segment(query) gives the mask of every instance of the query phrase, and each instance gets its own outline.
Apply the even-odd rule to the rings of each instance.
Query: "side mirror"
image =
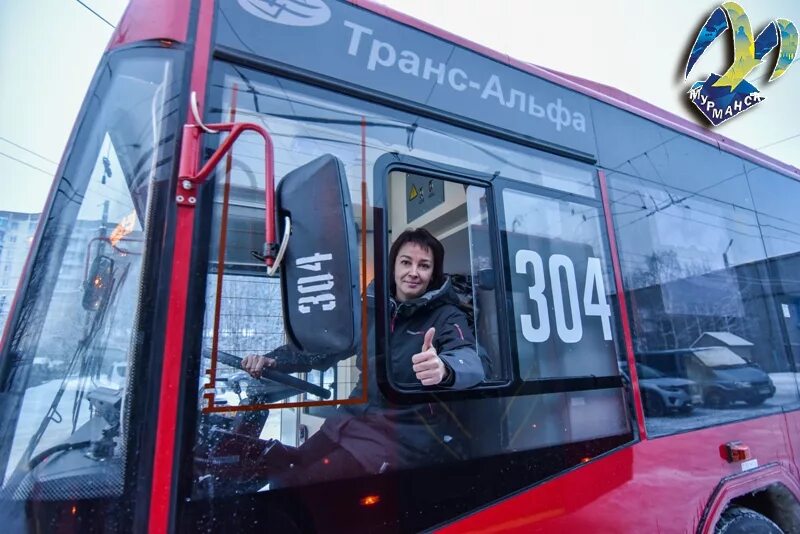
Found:
[[[103,308],[110,294],[114,283],[113,276],[114,260],[104,255],[98,255],[93,261],[88,271],[83,284],[83,292],[82,305],[85,310],[90,311],[96,311]]]
[[[279,236],[284,232],[284,221],[287,216],[291,224],[291,235],[280,269],[285,328],[289,342],[296,350],[309,353],[340,354],[353,353],[357,344],[361,318],[358,271],[358,252],[353,210],[343,164],[333,155],[325,155],[287,174],[278,185],[276,199]]]

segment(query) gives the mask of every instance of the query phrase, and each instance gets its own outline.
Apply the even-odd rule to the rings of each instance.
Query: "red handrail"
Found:
[[[184,130],[179,169],[179,192],[177,200],[178,204],[192,206],[197,202],[193,189],[204,182],[211,172],[221,160],[231,149],[236,139],[245,131],[253,131],[261,135],[265,143],[265,228],[266,244],[264,256],[266,265],[272,268],[277,252],[278,245],[276,241],[274,195],[274,169],[273,144],[270,135],[262,126],[251,123],[220,123],[206,125],[207,128],[219,132],[225,131],[230,133],[199,171],[197,170],[200,138],[202,131],[198,125],[185,125]]]

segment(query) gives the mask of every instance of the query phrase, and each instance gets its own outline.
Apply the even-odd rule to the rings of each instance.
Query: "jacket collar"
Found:
[[[398,302],[392,295],[389,300],[392,310],[396,310],[398,314],[405,315],[410,315],[421,309],[428,307],[433,307],[447,302],[451,300],[453,290],[450,277],[446,275],[445,281],[439,288],[427,291],[426,293],[419,297],[402,302]]]

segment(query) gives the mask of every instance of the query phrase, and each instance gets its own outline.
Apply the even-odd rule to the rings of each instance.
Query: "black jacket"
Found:
[[[366,403],[341,405],[334,416],[328,418],[321,429],[327,436],[347,450],[370,472],[377,473],[389,468],[417,466],[444,458],[456,459],[459,453],[451,435],[452,425],[448,410],[438,404],[396,405],[388,401],[379,391],[375,370],[374,294],[371,285],[368,289],[368,386]],[[482,382],[485,377],[484,365],[476,350],[476,341],[465,314],[457,305],[458,299],[448,278],[439,289],[429,291],[419,298],[400,303],[390,298],[389,308],[390,314],[389,352],[386,363],[395,385],[420,385],[412,368],[411,357],[421,351],[425,332],[431,327],[437,329],[432,342],[439,356],[452,371],[451,389],[466,389]],[[341,355],[303,354],[283,345],[268,355],[276,360],[276,369],[286,372],[305,372],[314,369],[327,369],[342,359]],[[363,397],[362,381],[358,380],[350,398]]]

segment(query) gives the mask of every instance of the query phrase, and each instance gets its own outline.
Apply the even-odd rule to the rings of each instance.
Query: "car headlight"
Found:
[[[752,383],[745,381],[734,381],[733,384],[734,387],[743,388],[747,388],[751,387]]]

